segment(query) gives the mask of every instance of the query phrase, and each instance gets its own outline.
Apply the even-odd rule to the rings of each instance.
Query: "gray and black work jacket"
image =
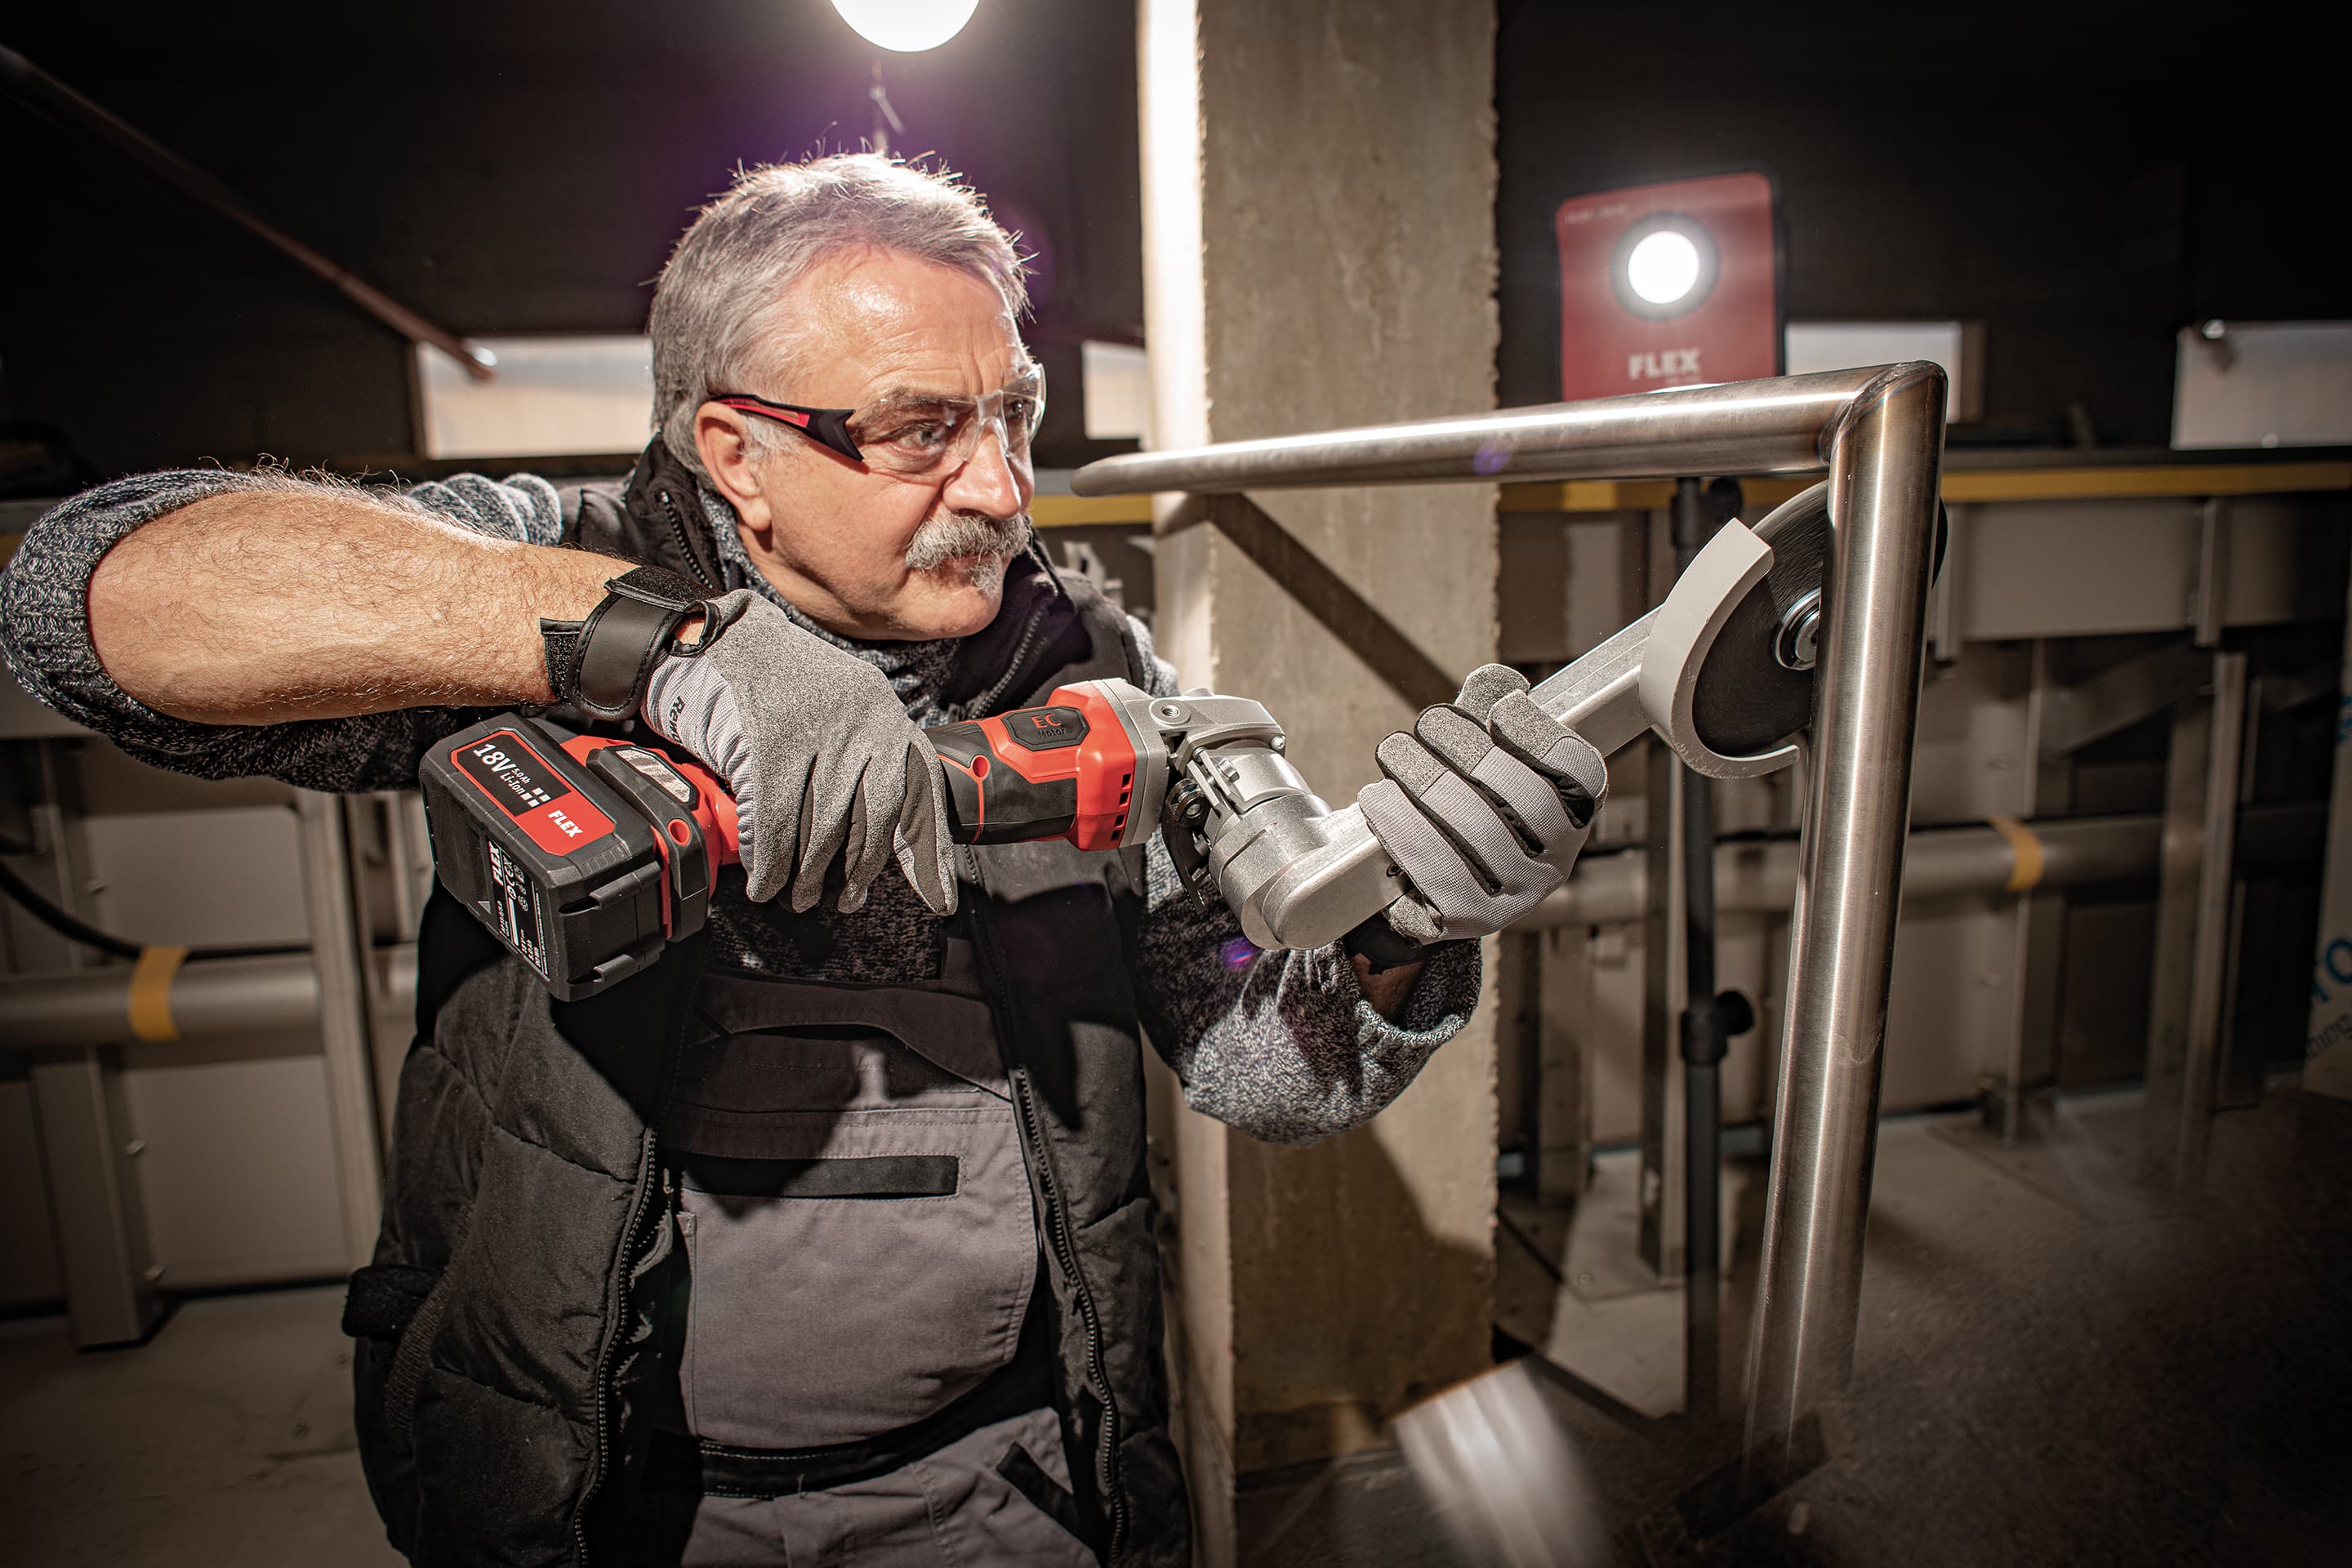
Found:
[[[660,1388],[670,1226],[659,1128],[724,989],[761,965],[746,931],[869,994],[920,970],[900,952],[844,953],[853,924],[742,903],[738,871],[702,937],[677,945],[655,969],[592,1001],[559,1005],[455,902],[436,894],[421,935],[417,1039],[403,1069],[382,1239],[352,1291],[362,1457],[394,1543],[421,1563],[585,1562],[646,1449]],[[1045,1262],[1043,1311],[1078,1521],[1105,1561],[1165,1563],[1187,1558],[1187,1502],[1167,1433],[1153,1209],[1143,1175],[1142,1023],[1197,1108],[1264,1138],[1302,1143],[1361,1122],[1395,1097],[1472,1010],[1478,986],[1475,943],[1436,949],[1403,1018],[1392,1025],[1370,1011],[1338,952],[1254,954],[1224,913],[1181,917],[1162,850],[1090,856],[1057,843],[962,851],[961,909],[936,934],[971,954],[993,1026]],[[103,549],[143,520],[250,479],[216,473],[151,476],[101,487],[37,522],[0,581],[0,654],[28,689],[148,761],[203,774],[266,773],[318,787],[383,787],[411,780],[422,747],[480,715],[430,710],[251,729],[190,725],[144,709],[106,679],[87,635],[85,587]],[[457,480],[411,492],[425,507],[471,526],[501,505],[561,512],[517,534],[662,564],[721,586],[747,586],[734,535],[656,440],[624,487]],[[1013,563],[998,621],[956,647],[943,679],[955,718],[1030,705],[1069,680],[1110,676],[1164,685],[1135,622],[1034,552]]]
[[[524,967],[477,941],[470,917],[443,901],[450,943],[435,942],[419,1026],[436,1048],[413,1055],[402,1082],[397,1149],[375,1268],[356,1280],[363,1453],[395,1539],[420,1563],[561,1560],[557,1521],[576,1530],[579,1552],[593,1552],[598,1497],[625,1497],[614,1478],[635,1458],[662,1369],[657,1353],[670,1228],[656,1134],[705,1003],[705,942],[683,943],[649,973],[581,1005],[556,1005]],[[1082,1519],[1109,1560],[1178,1563],[1188,1556],[1183,1485],[1168,1437],[1152,1204],[1143,1178],[1143,1099],[1136,1012],[1120,937],[1141,900],[1140,850],[1104,857],[1058,843],[965,850],[957,935],[973,947],[1014,1107],[1045,1266],[1055,1388]],[[1080,589],[1066,592],[1040,658],[1005,705],[1028,705],[1070,679],[1139,676],[1117,616]],[[595,540],[583,541],[683,568],[659,539]],[[418,1300],[405,1325],[367,1308]],[[446,966],[443,947],[470,948],[477,963]]]

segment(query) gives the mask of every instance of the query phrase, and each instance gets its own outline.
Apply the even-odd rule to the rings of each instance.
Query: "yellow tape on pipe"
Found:
[[[165,1042],[180,1038],[171,1006],[171,987],[190,950],[184,946],[150,946],[142,948],[132,972],[128,991],[127,1017],[134,1037],[144,1042]]]
[[[2041,881],[2044,873],[2044,859],[2042,842],[2032,829],[2016,818],[2006,816],[1992,816],[1986,820],[2008,842],[2012,857],[2012,868],[2004,889],[2014,893],[2030,890]]]

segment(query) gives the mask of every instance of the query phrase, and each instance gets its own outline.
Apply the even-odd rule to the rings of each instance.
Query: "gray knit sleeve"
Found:
[[[1461,1030],[1477,1003],[1481,981],[1480,947],[1475,941],[1434,945],[1398,1020],[1386,1020],[1364,998],[1351,963],[1336,944],[1313,951],[1259,952],[1242,935],[1237,920],[1223,907],[1199,911],[1156,835],[1148,849],[1149,889],[1132,962],[1143,1021],[1155,1047],[1175,1072],[1192,1108],[1267,1142],[1304,1145],[1369,1121],[1406,1089],[1435,1050]]]
[[[268,775],[307,787],[341,791],[402,787],[414,783],[417,760],[431,742],[472,721],[474,710],[428,709],[260,726],[205,725],[156,712],[123,691],[106,672],[94,648],[88,623],[88,587],[101,558],[121,539],[150,521],[216,494],[302,485],[285,475],[211,470],[172,470],[112,481],[61,503],[34,523],[0,575],[0,661],[26,690],[59,712],[113,741],[130,755],[153,765],[205,777]],[[518,476],[501,484],[471,475],[418,487],[409,498],[436,516],[476,531],[537,543],[555,543],[562,532],[562,505],[552,486],[533,476]]]
[[[1159,835],[1147,847],[1148,889],[1132,962],[1146,1031],[1178,1077],[1192,1108],[1267,1142],[1304,1145],[1368,1121],[1404,1090],[1435,1050],[1460,1031],[1476,1005],[1481,984],[1480,947],[1475,941],[1434,945],[1398,1021],[1384,1019],[1364,997],[1351,963],[1336,944],[1307,952],[1261,952],[1243,936],[1237,919],[1220,904],[1202,912],[1186,891]],[[1179,676],[1153,652],[1148,633],[1138,624],[1131,626],[1155,696],[1178,695]]]

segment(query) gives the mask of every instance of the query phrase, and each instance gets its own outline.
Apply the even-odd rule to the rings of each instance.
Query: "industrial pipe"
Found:
[[[2163,817],[2152,815],[1933,826],[1914,831],[1906,852],[1901,897],[1906,900],[2151,878],[2158,872]],[[1514,926],[1522,931],[1567,925],[1608,926],[1639,923],[1647,914],[1645,853],[1638,848],[1586,852],[1570,880]],[[1795,838],[1718,842],[1715,854],[1717,911],[1722,914],[1787,914],[1796,889],[1801,848]],[[2251,807],[2240,812],[2235,851],[2242,863],[2282,868],[2315,854],[2324,830],[2324,806],[2300,804]]]
[[[306,954],[185,963],[171,975],[163,996],[139,1004],[151,1017],[159,1001],[172,1031],[160,1038],[183,1040],[315,1027],[320,1021],[320,984],[312,958]],[[146,1037],[133,1025],[134,992],[142,981],[131,966],[0,980],[0,1049],[122,1043]],[[412,1006],[416,975],[413,946],[390,951],[386,980],[393,1001],[404,1011]]]

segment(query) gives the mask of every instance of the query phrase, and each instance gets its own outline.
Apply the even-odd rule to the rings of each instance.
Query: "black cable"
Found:
[[[136,961],[143,951],[142,945],[89,925],[44,896],[0,861],[0,891],[48,928],[69,940],[114,956]],[[278,945],[191,947],[186,957],[191,961],[288,955],[310,952],[306,945]]]

